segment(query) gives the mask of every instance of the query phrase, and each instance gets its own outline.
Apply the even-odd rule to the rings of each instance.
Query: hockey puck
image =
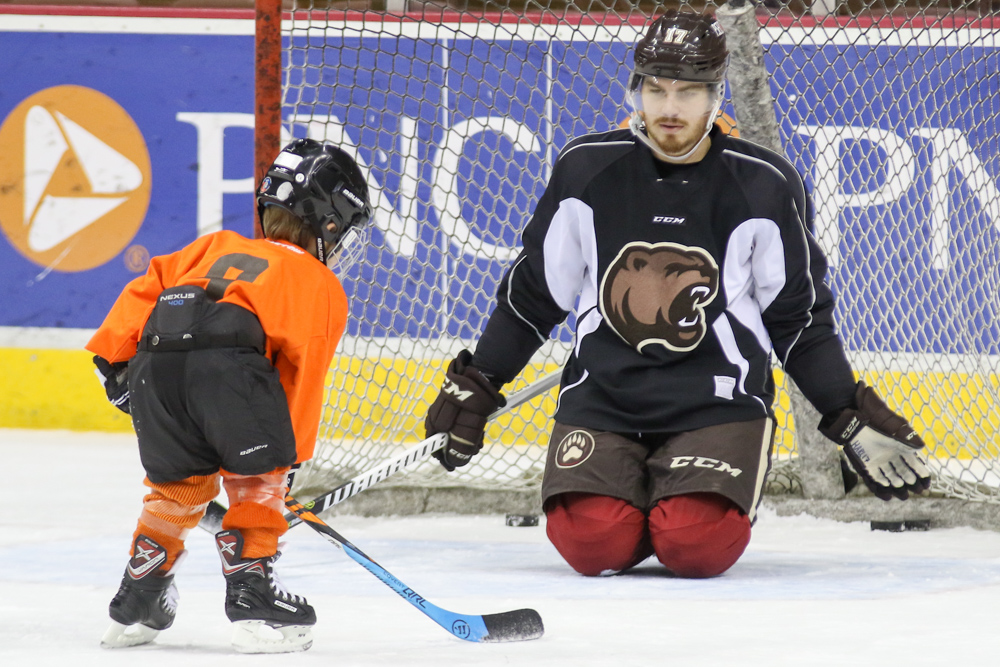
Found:
[[[539,525],[539,519],[538,515],[528,514],[507,514],[505,522],[507,526],[514,527],[531,527]]]
[[[930,530],[931,522],[929,519],[909,519],[904,521],[904,529],[908,531],[926,531]]]
[[[882,521],[870,521],[871,531],[903,532],[906,531],[928,531],[930,528],[930,519],[908,519],[906,520]]]
[[[904,521],[876,521],[874,520],[870,522],[871,530],[874,531],[901,532],[905,530],[904,525]]]

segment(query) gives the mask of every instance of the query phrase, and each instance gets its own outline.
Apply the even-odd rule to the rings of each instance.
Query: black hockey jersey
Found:
[[[564,423],[615,432],[684,431],[715,424],[756,419],[770,414],[774,395],[770,356],[773,351],[812,403],[824,414],[850,405],[856,384],[833,325],[833,295],[824,281],[827,264],[810,233],[811,209],[801,178],[786,159],[759,146],[723,135],[715,128],[707,157],[692,165],[666,165],[626,129],[577,138],[563,150],[523,237],[523,249],[499,285],[497,306],[474,353],[473,364],[498,383],[511,381],[559,323],[576,307],[577,319],[574,346],[563,373],[556,419]]]

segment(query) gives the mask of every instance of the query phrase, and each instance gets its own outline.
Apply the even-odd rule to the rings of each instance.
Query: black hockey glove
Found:
[[[887,500],[893,497],[905,500],[910,492],[921,493],[930,487],[930,472],[918,451],[926,446],[905,418],[893,412],[871,387],[859,381],[855,397],[856,407],[825,415],[818,428],[824,435],[840,445],[855,470],[870,490],[880,499]]]
[[[129,362],[118,362],[113,364],[99,356],[95,355],[93,361],[96,366],[96,372],[104,387],[109,401],[116,407],[126,413],[130,415],[128,377],[127,368]]]
[[[483,448],[484,431],[490,414],[506,404],[506,400],[479,370],[469,365],[472,355],[464,349],[449,366],[440,393],[430,407],[425,422],[426,437],[443,432],[449,433],[449,443],[434,455],[449,472],[470,462],[471,458]]]

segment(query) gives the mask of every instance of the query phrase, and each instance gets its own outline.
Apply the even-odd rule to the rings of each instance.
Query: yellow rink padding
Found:
[[[912,372],[863,372],[862,378],[905,415],[926,441],[932,457],[968,459],[982,457],[996,459],[1000,453],[1000,405],[996,399],[1000,385],[997,377],[952,373]],[[335,364],[330,403],[326,409],[321,437],[332,439],[370,437],[377,441],[393,438],[399,433],[423,433],[422,424],[428,406],[436,396],[447,361],[431,362],[387,358],[383,359],[345,359]],[[506,444],[546,444],[551,424],[549,417],[555,410],[555,389],[495,421],[488,429],[486,440]],[[794,423],[783,372],[775,369],[775,380],[778,388],[775,409],[778,425],[775,444],[777,455],[794,452]],[[508,394],[523,388],[539,377],[558,368],[552,364],[543,370],[529,368],[517,383],[506,388]]]
[[[53,350],[0,348],[0,427],[116,431],[132,431],[131,419],[109,403],[98,379],[94,374],[93,355],[83,350]]]
[[[861,377],[868,385],[873,386],[888,404],[906,417],[928,446],[928,457],[940,459],[955,458],[965,460],[973,459],[996,460],[1000,457],[1000,380],[996,374],[985,376],[978,374],[931,372],[876,372],[862,371]],[[787,453],[793,450],[794,417],[790,412],[790,398],[785,388],[785,377],[782,371],[775,369],[775,381],[778,388],[775,409],[779,430],[776,436],[776,452]]]
[[[108,403],[94,374],[90,354],[82,350],[56,350],[0,348],[0,427],[120,431],[131,431],[131,420]],[[992,374],[988,376],[937,372],[865,372],[862,377],[907,417],[929,445],[931,458],[1000,459],[1000,378]],[[341,358],[336,360],[328,378],[330,400],[324,409],[321,439],[370,437],[379,442],[399,438],[398,434],[412,434],[410,441],[423,434],[422,424],[428,406],[437,394],[447,361],[408,360],[397,358]],[[555,406],[555,389],[495,421],[488,429],[487,440],[507,444],[546,444]],[[794,421],[781,370],[774,371],[778,388],[776,454],[788,454],[794,450]],[[551,365],[544,369],[529,368],[516,383],[505,388],[509,395],[558,367]]]
[[[430,361],[411,361],[397,358],[375,359],[350,358],[335,361],[333,382],[320,433],[320,439],[371,438],[377,441],[391,441],[400,433],[423,434],[423,423],[428,407],[436,396],[443,379],[448,360]],[[493,422],[487,430],[487,441],[508,444],[547,444],[550,427],[550,416],[556,409],[556,393],[554,389]],[[522,388],[549,372],[558,371],[558,366],[552,365],[543,370],[528,368],[516,382],[506,388],[505,393],[509,394]]]

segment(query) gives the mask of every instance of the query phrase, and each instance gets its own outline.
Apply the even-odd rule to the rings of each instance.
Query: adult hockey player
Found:
[[[554,328],[576,306],[575,344],[564,369],[542,487],[548,537],[567,562],[582,575],[622,572],[653,554],[677,577],[710,577],[730,569],[746,548],[770,461],[774,430],[771,352],[823,416],[819,430],[840,444],[870,489],[883,500],[927,489],[930,475],[918,452],[924,445],[905,419],[891,412],[870,386],[857,382],[833,327],[834,296],[824,281],[827,263],[810,234],[810,206],[800,177],[784,157],[750,143],[722,135],[713,123],[721,104],[728,58],[724,34],[713,16],[667,10],[637,42],[628,90],[633,110],[630,128],[576,138],[563,150],[523,236],[523,250],[501,282],[496,307],[473,354],[464,351],[449,366],[443,388],[426,416],[427,433],[449,432],[451,441],[438,457],[448,470],[464,465],[481,449],[486,415],[503,403],[500,387],[514,379]]]
[[[269,653],[307,650],[316,614],[304,598],[287,592],[274,572],[279,537],[288,529],[283,516],[290,468],[312,456],[320,418],[325,378],[347,319],[347,297],[332,268],[343,269],[360,248],[372,214],[366,183],[355,161],[335,145],[306,139],[293,141],[281,151],[257,189],[257,205],[266,239],[249,239],[228,230],[203,236],[174,254],[153,258],[147,274],[129,283],[86,348],[92,352],[110,400],[132,416],[148,487],[121,587],[109,605],[112,623],[101,644],[113,648],[147,643],[174,621],[177,598],[173,575],[184,552],[185,537],[223,486],[231,503],[216,539],[226,582],[225,612],[234,625],[232,644],[240,652]]]

